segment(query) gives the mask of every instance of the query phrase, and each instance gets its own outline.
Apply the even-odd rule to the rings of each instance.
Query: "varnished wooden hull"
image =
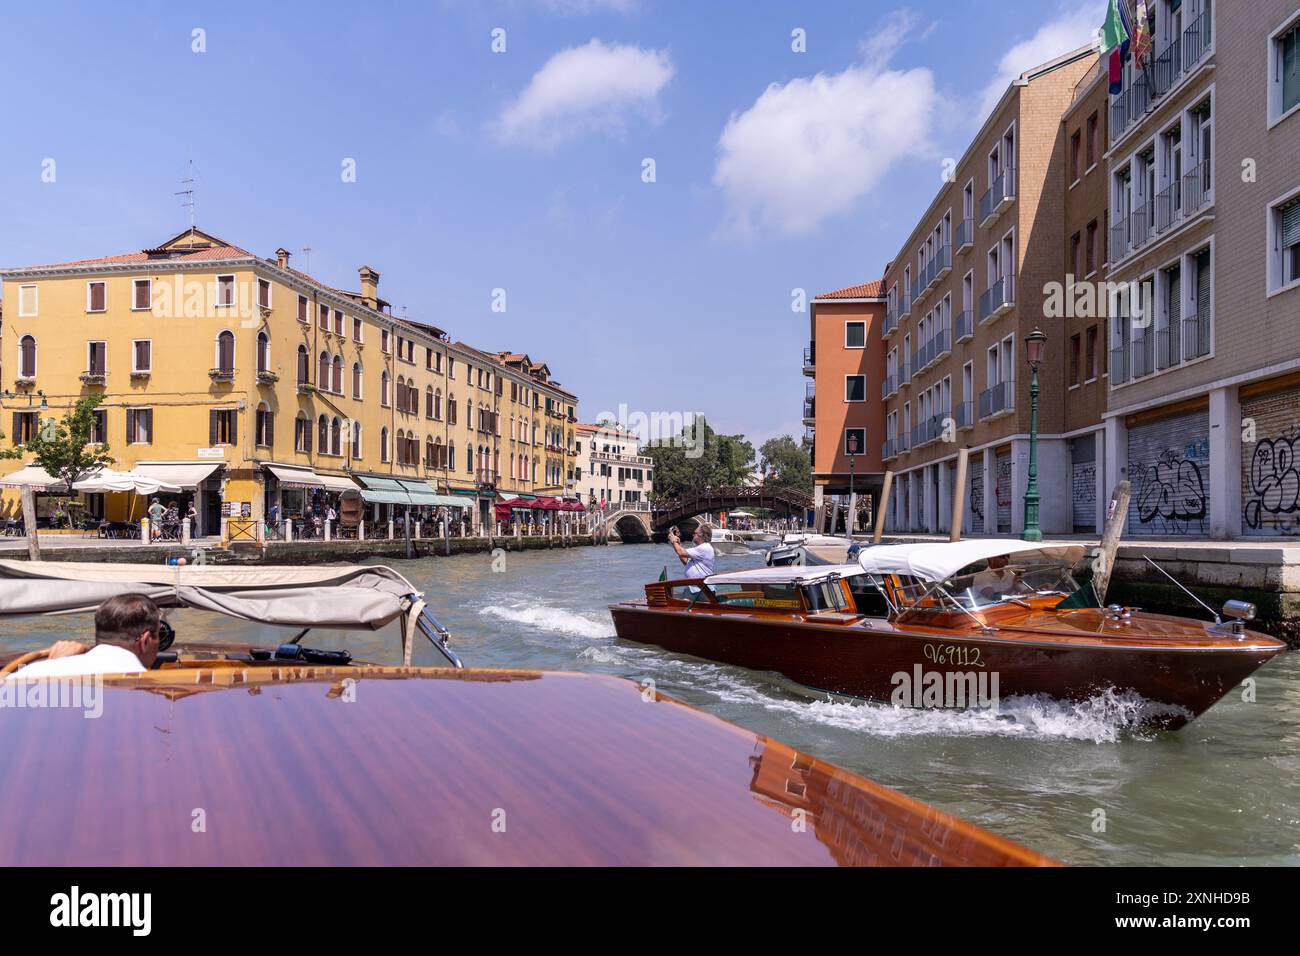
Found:
[[[0,709],[0,773],[5,793],[0,828],[0,866],[483,865],[1050,865],[1052,860],[917,801],[619,678],[531,672],[397,668],[238,666],[230,663],[108,679],[100,716],[89,720],[78,709]]]
[[[1132,690],[1150,702],[1141,722],[1174,730],[1202,713],[1284,647],[1263,635],[1252,635],[1247,647],[1190,647],[1183,644],[1074,638],[1056,641],[1049,635],[1018,635],[1008,631],[991,638],[939,628],[901,627],[879,621],[865,626],[820,626],[808,621],[777,616],[737,616],[671,608],[648,608],[642,603],[626,603],[610,607],[618,637],[706,659],[762,671],[774,671],[819,691],[889,702],[903,682],[894,675],[907,674],[910,687],[916,685],[917,667],[928,672],[997,675],[998,697],[1043,694],[1060,699],[1085,700],[1106,689]]]

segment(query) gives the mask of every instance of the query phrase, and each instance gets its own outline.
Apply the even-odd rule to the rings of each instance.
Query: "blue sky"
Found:
[[[585,420],[605,410],[705,412],[715,427],[760,441],[777,434],[801,435],[799,357],[808,335],[807,316],[791,312],[791,290],[824,291],[876,278],[938,188],[943,158],[959,155],[1009,77],[1080,43],[1101,23],[1103,2],[928,0],[913,3],[626,0],[427,0],[422,3],[27,4],[6,9],[0,80],[12,103],[0,160],[0,266],[14,266],[123,252],[156,244],[189,222],[176,193],[190,158],[196,164],[198,225],[266,257],[282,244],[326,283],[355,289],[362,263],[381,271],[380,291],[396,308],[482,348],[527,351],[579,395]],[[490,309],[496,288],[506,289],[506,312]],[[46,159],[55,160],[55,182],[41,182]],[[504,29],[505,52],[493,52],[493,30]],[[793,52],[795,29],[804,31],[807,52]],[[355,160],[356,182],[342,181],[347,159]],[[642,182],[646,158],[654,160],[655,182]],[[202,29],[206,52],[194,53],[194,29]]]

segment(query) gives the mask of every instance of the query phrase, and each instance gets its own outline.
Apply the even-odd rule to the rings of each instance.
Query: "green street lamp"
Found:
[[[1030,393],[1031,401],[1030,446],[1027,487],[1024,499],[1024,529],[1022,533],[1022,540],[1035,542],[1044,540],[1039,524],[1040,504],[1037,481],[1037,423],[1039,390],[1038,369],[1044,354],[1047,335],[1037,327],[1025,337],[1028,364],[1031,370],[1031,382]]]
[[[847,438],[847,453],[849,460],[849,507],[851,511],[855,508],[854,485],[855,460],[859,452],[857,435],[851,432]],[[854,514],[849,514],[846,520],[846,534],[851,535],[854,529]]]

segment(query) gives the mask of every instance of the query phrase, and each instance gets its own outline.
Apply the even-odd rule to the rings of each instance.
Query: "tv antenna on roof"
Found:
[[[300,251],[304,254],[304,271],[308,274],[310,274],[310,255],[312,251],[312,247],[308,246],[303,246]]]
[[[195,199],[193,162],[191,158],[187,164],[189,177],[182,180],[182,184],[187,187],[181,191],[174,193],[174,195],[187,197],[181,205],[189,210],[189,222],[191,235],[195,230]]]

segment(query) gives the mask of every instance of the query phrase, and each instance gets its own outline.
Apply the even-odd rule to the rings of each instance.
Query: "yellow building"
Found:
[[[215,533],[223,515],[289,515],[309,501],[300,492],[365,487],[368,478],[402,479],[428,494],[454,494],[475,499],[475,523],[489,519],[494,496],[562,495],[573,490],[572,422],[576,421],[577,398],[550,380],[549,368],[512,353],[485,352],[455,341],[439,328],[398,317],[378,294],[379,272],[361,266],[357,293],[329,287],[290,266],[286,249],[267,260],[198,230],[188,230],[149,250],[97,259],[5,270],[0,276],[6,309],[0,356],[7,445],[21,445],[47,417],[61,417],[81,395],[102,396],[96,438],[107,443],[117,470],[143,473],[181,486],[196,505],[201,533]],[[133,494],[111,494],[90,500],[92,512],[111,519],[141,516],[142,504]],[[379,521],[387,517],[386,496],[363,492]],[[0,461],[0,483],[25,466],[21,461]],[[10,486],[3,495],[11,514],[18,491]]]

